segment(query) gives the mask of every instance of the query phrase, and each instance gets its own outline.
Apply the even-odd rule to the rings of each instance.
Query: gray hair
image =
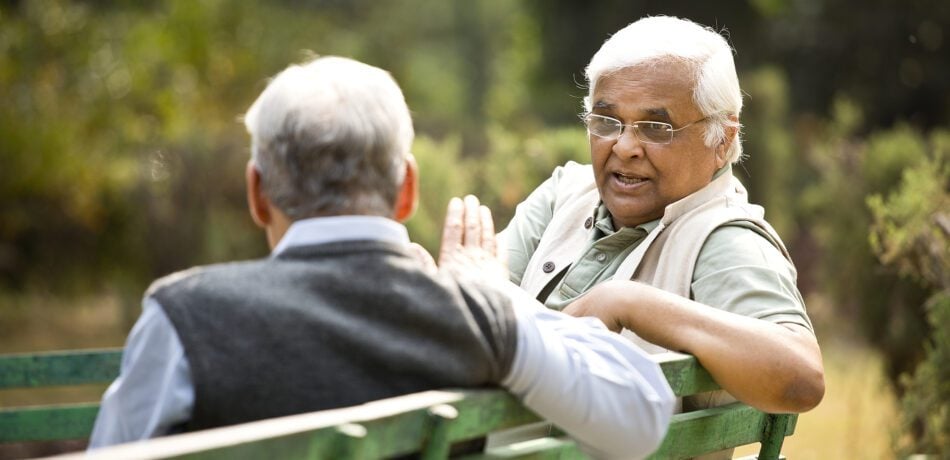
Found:
[[[726,141],[726,129],[730,127],[740,128],[740,124],[728,117],[734,116],[738,119],[742,106],[742,97],[733,57],[733,50],[724,37],[712,29],[687,20],[674,17],[658,16],[643,18],[626,26],[608,39],[592,58],[585,71],[590,93],[584,99],[584,110],[590,112],[595,87],[601,78],[619,70],[644,64],[651,65],[660,62],[669,61],[685,63],[693,74],[694,87],[692,100],[707,119],[704,142],[707,146],[712,147]],[[738,132],[727,153],[726,160],[736,164],[742,157],[741,139]]]
[[[262,187],[269,200],[292,220],[325,215],[360,214],[390,216],[393,212],[399,188],[404,179],[405,163],[414,136],[411,117],[403,95],[396,82],[386,71],[346,58],[329,56],[319,58],[303,64],[290,66],[275,77],[246,113],[244,121],[252,140],[252,159],[262,178]]]

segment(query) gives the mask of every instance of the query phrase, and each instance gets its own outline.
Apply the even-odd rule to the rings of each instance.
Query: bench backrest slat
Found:
[[[770,415],[759,411],[742,403],[734,403],[723,406],[674,415],[668,434],[658,451],[654,454],[654,458],[686,458],[761,441],[763,437],[763,431],[768,423]],[[782,439],[786,435],[783,430]]]
[[[81,350],[26,354],[0,355],[0,389],[9,388],[21,388],[108,383],[118,375],[122,349],[100,349],[98,350]]]
[[[12,409],[0,409],[0,443],[23,441],[36,441],[82,439],[89,437],[99,407],[99,403],[84,403],[65,405],[10,408]]]
[[[253,452],[266,452],[288,458],[380,458],[417,452],[432,441],[431,428],[440,418],[438,408],[452,406],[455,416],[448,419],[443,443],[480,437],[495,430],[541,420],[503,390],[467,390],[462,391],[431,391],[372,402],[359,406],[270,419],[246,424],[191,433],[103,449],[94,457],[131,459],[138,458],[199,458],[203,459],[254,458]],[[79,454],[74,458],[91,458]]]
[[[676,396],[687,396],[705,392],[719,390],[719,386],[705,368],[702,367],[694,356],[677,353],[670,352],[654,356],[658,361],[667,380]]]

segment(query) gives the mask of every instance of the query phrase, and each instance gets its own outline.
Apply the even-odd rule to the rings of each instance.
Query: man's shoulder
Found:
[[[571,161],[557,167],[552,175],[552,185],[554,189],[554,206],[556,210],[566,206],[571,206],[579,200],[586,204],[582,207],[586,210],[588,202],[599,200],[599,193],[597,189],[592,166],[588,164],[582,164]]]
[[[594,178],[592,165],[588,164],[583,164],[572,161],[556,167],[552,175],[559,183],[574,184],[585,184],[593,183]]]
[[[784,254],[781,241],[776,239],[778,235],[770,235],[768,231],[749,221],[732,221],[720,226],[713,230],[705,241],[698,256],[697,271],[697,277],[703,272],[714,272],[731,267],[741,266],[748,267],[764,267],[772,269],[780,267],[794,272],[794,267]]]
[[[259,269],[266,263],[267,259],[254,259],[256,260],[238,261],[198,266],[176,272],[162,277],[154,281],[146,291],[146,297],[155,297],[159,292],[171,290],[193,290],[205,286],[223,282],[232,283],[235,279],[254,275],[254,271]]]

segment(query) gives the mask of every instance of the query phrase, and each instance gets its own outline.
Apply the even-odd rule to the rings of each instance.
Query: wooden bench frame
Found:
[[[271,419],[235,426],[173,436],[99,450],[93,455],[76,455],[76,459],[192,458],[211,459],[250,458],[381,458],[416,453],[427,459],[447,458],[452,443],[478,438],[497,430],[540,421],[538,417],[504,390],[458,390],[425,392],[377,401],[358,406]],[[741,403],[734,404],[674,415],[669,431],[660,448],[649,458],[660,459],[678,459],[757,442],[762,443],[758,459],[778,459],[784,438],[794,433],[797,414],[767,414]],[[30,354],[0,355],[0,389],[109,383],[118,373],[122,349],[78,350]],[[0,443],[24,441],[83,439],[89,436],[98,408],[98,402],[66,405],[0,408]],[[586,458],[575,443],[560,432],[549,437],[504,447],[463,458],[472,459],[507,458]],[[678,397],[720,389],[694,357],[671,353],[659,358],[664,374]]]

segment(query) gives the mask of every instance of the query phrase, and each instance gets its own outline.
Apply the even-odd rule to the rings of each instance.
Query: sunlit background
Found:
[[[0,353],[121,345],[139,311],[142,292],[153,278],[195,265],[266,255],[266,243],[246,213],[242,170],[250,152],[240,117],[275,72],[315,54],[349,56],[389,70],[404,88],[419,133],[413,149],[421,168],[422,202],[409,226],[412,237],[435,253],[447,198],[475,192],[504,225],[518,203],[560,163],[588,158],[586,135],[579,121],[586,63],[609,34],[644,15],[667,14],[689,18],[724,32],[734,47],[746,104],[742,117],[747,158],[736,171],[791,249],[825,356],[828,390],[823,404],[803,416],[783,452],[790,458],[902,458],[916,451],[950,455],[950,138],[950,1],[867,1],[759,0],[710,2],[617,0],[592,2],[553,0],[100,1],[0,1]],[[0,406],[48,401],[74,396],[55,392],[0,391]],[[0,448],[0,458],[16,458],[26,451]]]

